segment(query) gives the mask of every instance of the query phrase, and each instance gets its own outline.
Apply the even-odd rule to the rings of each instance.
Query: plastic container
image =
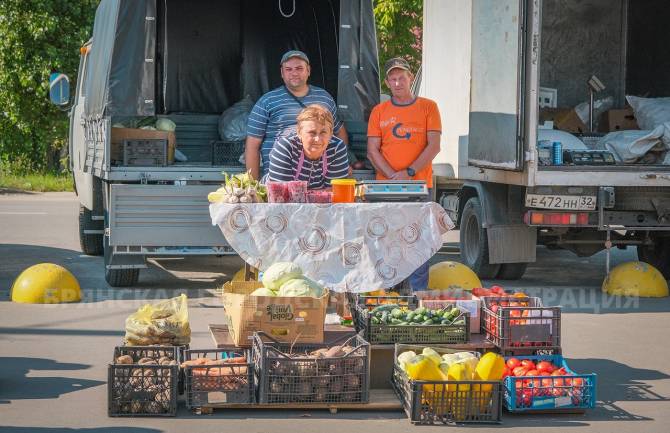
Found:
[[[271,203],[285,203],[289,202],[289,197],[288,184],[283,182],[267,182],[266,184],[268,195],[268,201]]]
[[[113,361],[108,368],[108,413],[109,417],[122,416],[175,416],[177,409],[177,400],[179,367],[177,346],[124,346],[115,348]],[[150,358],[157,362],[163,358],[174,361],[174,365],[163,365],[141,364],[137,363],[143,358]],[[129,355],[133,360],[133,364],[120,364],[115,362],[120,355]]]
[[[347,335],[329,345],[323,344],[295,344],[279,342],[263,332],[254,333],[252,354],[254,365],[254,373],[259,403],[309,403],[322,405],[332,403],[367,403],[369,399],[370,380],[369,376],[370,362],[370,345],[359,335],[351,336]],[[354,349],[343,356],[317,359],[299,355],[319,349],[346,344]]]
[[[500,423],[502,416],[502,385],[500,381],[427,381],[411,380],[401,368],[396,363],[393,368],[392,385],[394,390],[399,398],[410,421],[415,424],[489,423]],[[439,354],[460,352],[461,350],[442,348],[431,346],[420,346],[396,344],[394,359],[401,353],[407,350],[411,350],[420,353],[424,347],[433,347]]]
[[[595,407],[596,399],[596,384],[597,378],[596,374],[577,374],[570,370],[566,361],[559,355],[542,355],[540,356],[521,356],[517,358],[531,360],[536,364],[540,361],[548,361],[556,366],[565,368],[567,375],[547,376],[525,376],[521,377],[509,376],[503,380],[504,392],[504,401],[506,409],[511,412],[520,412],[531,413],[535,411],[552,412],[572,411],[583,409],[591,409]],[[507,361],[511,357],[505,357]]]
[[[555,165],[562,165],[563,163],[563,158],[562,143],[557,141],[554,141],[552,145],[552,164]]]
[[[287,181],[288,197],[288,201],[291,203],[307,203],[308,181]]]
[[[218,360],[237,357],[243,357],[247,359],[247,363],[230,363],[221,365],[185,366],[184,371],[186,382],[186,404],[187,408],[206,407],[224,407],[231,404],[248,403],[254,403],[253,367],[249,350],[228,351],[219,349],[211,349],[207,350],[188,350],[184,353],[187,361],[199,358],[207,358],[211,360]]]
[[[331,203],[333,195],[332,191],[322,190],[313,190],[307,192],[307,203]]]
[[[540,299],[536,297],[488,297],[482,297],[482,330],[488,340],[494,344],[505,354],[512,354],[527,350],[534,350],[532,351],[561,348],[561,307],[544,307]]]
[[[331,181],[333,193],[333,203],[353,203],[355,200],[355,186],[357,181],[354,179],[335,179]]]
[[[363,332],[363,337],[371,344],[392,344],[397,343],[420,344],[462,344],[470,341],[470,315],[466,312],[462,312],[460,317],[464,318],[463,324],[403,325],[379,324],[372,324],[372,312],[364,305],[355,305],[350,307],[355,328],[357,332]]]

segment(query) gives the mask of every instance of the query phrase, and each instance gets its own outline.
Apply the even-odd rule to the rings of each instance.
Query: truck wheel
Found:
[[[497,277],[498,279],[509,280],[516,280],[521,279],[527,269],[528,263],[506,263],[501,265]]]
[[[124,287],[133,286],[137,285],[139,278],[139,273],[140,269],[106,269],[105,274],[105,279],[108,284],[113,287]]]
[[[469,267],[482,279],[492,279],[496,277],[500,269],[500,264],[489,264],[489,252],[487,235],[486,230],[482,227],[483,215],[482,208],[478,197],[472,197],[466,203],[463,210],[460,227],[460,250],[463,263]]]
[[[111,250],[108,243],[108,239],[105,235],[103,238],[104,251],[105,281],[112,287],[125,287],[137,285],[139,278],[139,273],[140,269],[108,269],[107,266],[111,261]]]
[[[98,231],[103,232],[104,228],[103,221],[95,221],[91,219],[92,211],[80,204],[79,213],[79,237],[81,250],[84,254],[94,256],[99,256],[103,254],[103,233],[86,233],[89,231]]]
[[[639,260],[646,263],[649,263],[660,271],[666,279],[670,279],[670,238],[655,238],[653,246],[639,245],[637,247],[637,255]]]

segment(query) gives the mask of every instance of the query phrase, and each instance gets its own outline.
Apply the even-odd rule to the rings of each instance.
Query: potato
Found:
[[[328,349],[324,356],[327,358],[332,358],[341,356],[345,353],[342,350],[342,346],[337,345]]]
[[[158,359],[158,365],[171,365],[173,364],[169,364],[173,361],[170,357],[164,356],[163,356]]]
[[[314,391],[314,396],[313,398],[315,402],[325,402],[328,397],[328,387],[316,387]]]
[[[337,378],[333,378],[329,387],[330,391],[333,393],[339,393],[343,391],[344,385],[342,382],[342,378],[340,377],[335,377]]]
[[[122,355],[116,358],[116,363],[119,364],[133,364],[133,358],[129,355]]]
[[[346,387],[349,389],[356,389],[360,388],[361,382],[360,377],[356,375],[347,375],[344,380]]]
[[[157,362],[152,358],[148,357],[144,357],[137,361],[137,364],[142,365],[146,364],[150,364],[157,365]]]

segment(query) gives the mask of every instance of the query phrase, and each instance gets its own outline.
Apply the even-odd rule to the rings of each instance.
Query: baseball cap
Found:
[[[410,67],[408,63],[405,59],[398,57],[394,58],[390,58],[385,64],[384,68],[386,75],[393,69],[397,68],[405,70],[411,73]]]
[[[282,57],[280,63],[280,65],[282,65],[287,61],[292,58],[296,57],[301,59],[310,64],[310,62],[307,56],[304,52],[297,50],[290,50],[285,53]]]

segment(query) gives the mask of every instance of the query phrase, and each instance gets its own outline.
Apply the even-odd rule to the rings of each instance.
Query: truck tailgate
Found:
[[[110,246],[227,246],[226,241],[218,227],[212,225],[208,208],[207,194],[218,187],[214,185],[190,185],[182,186],[162,185],[112,184],[110,190],[109,222],[110,234]]]

